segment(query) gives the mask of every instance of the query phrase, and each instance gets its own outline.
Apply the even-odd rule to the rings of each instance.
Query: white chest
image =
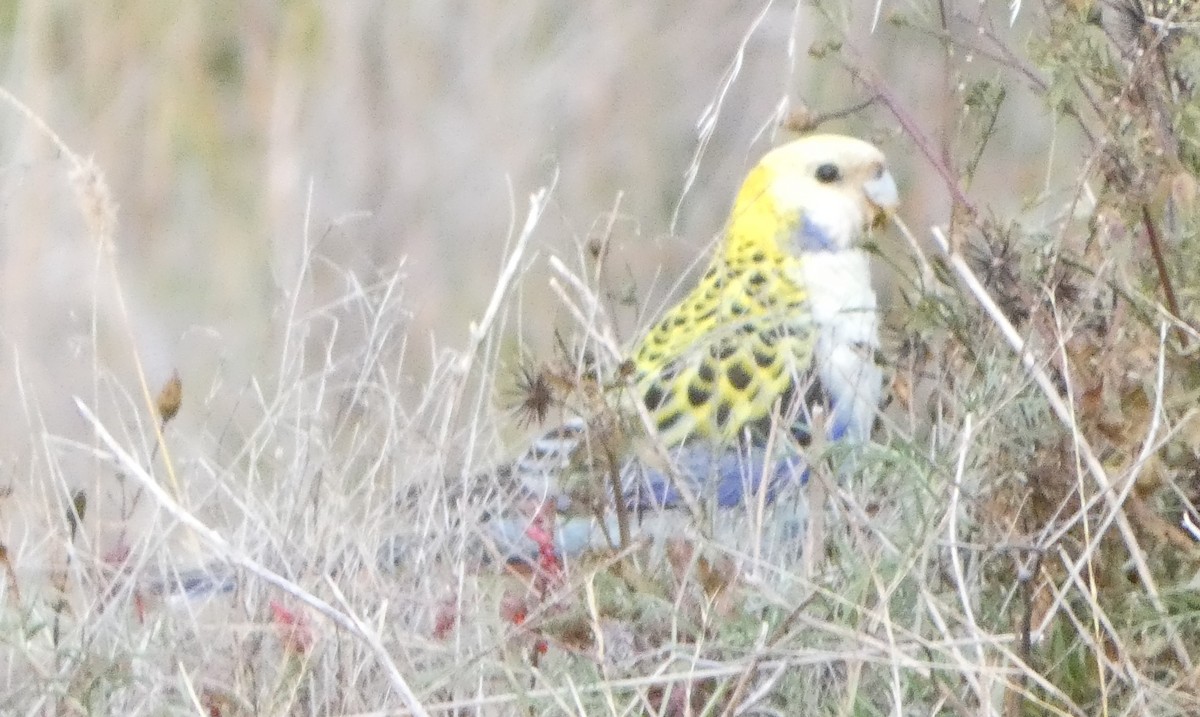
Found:
[[[819,378],[830,399],[833,414],[830,429],[831,437],[864,440],[869,436],[882,391],[882,373],[876,364],[874,355],[879,345],[877,303],[872,287],[867,255],[859,249],[833,252],[813,252],[805,255],[801,271],[809,293],[809,304],[817,330],[814,360]]]
[[[867,255],[859,249],[835,252],[818,252],[806,254],[802,265],[803,281],[807,287],[813,319],[822,334],[829,334],[827,338],[835,343],[865,343],[878,346],[876,296],[872,287]]]

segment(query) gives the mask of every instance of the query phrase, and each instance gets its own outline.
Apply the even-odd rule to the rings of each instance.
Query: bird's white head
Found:
[[[871,227],[881,224],[898,205],[898,192],[882,152],[870,143],[846,136],[832,135],[811,135],[783,145],[766,154],[748,178],[739,197],[739,203],[769,201],[775,214],[797,216],[799,224],[788,248],[793,252],[839,251],[852,248]]]

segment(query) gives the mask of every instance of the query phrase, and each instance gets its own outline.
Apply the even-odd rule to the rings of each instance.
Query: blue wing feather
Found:
[[[795,452],[768,458],[766,449],[758,446],[744,449],[734,447],[718,448],[704,441],[683,445],[674,451],[673,459],[679,480],[687,481],[691,490],[700,498],[714,499],[720,508],[734,508],[765,490],[764,500],[772,503],[779,492],[789,486],[802,485],[807,478],[807,465],[802,456]],[[626,484],[630,486],[626,496],[627,504],[634,509],[656,509],[677,507],[683,503],[683,497],[674,481],[665,472],[634,461],[625,470]]]

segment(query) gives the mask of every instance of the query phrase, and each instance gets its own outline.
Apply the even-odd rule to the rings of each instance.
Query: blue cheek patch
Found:
[[[813,221],[806,215],[801,217],[801,221],[796,230],[794,241],[802,251],[813,252],[825,252],[838,250],[837,245],[826,229]]]

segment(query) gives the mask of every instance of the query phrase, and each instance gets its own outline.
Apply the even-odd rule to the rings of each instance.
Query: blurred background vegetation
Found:
[[[497,405],[523,357],[544,357],[579,328],[549,286],[551,254],[598,283],[626,341],[702,266],[744,170],[796,128],[858,134],[885,149],[902,191],[902,217],[929,256],[928,227],[941,227],[967,254],[1022,335],[1042,349],[1062,348],[1054,367],[1080,415],[1079,431],[1098,443],[1113,474],[1128,468],[1153,414],[1167,417],[1151,480],[1137,493],[1154,574],[1168,586],[1186,585],[1192,557],[1175,526],[1200,495],[1195,420],[1196,208],[1200,121],[1194,90],[1200,71],[1195,2],[1112,1],[891,3],[448,1],[12,2],[0,3],[6,101],[0,107],[0,378],[0,483],[5,560],[44,573],[61,545],[69,496],[86,489],[96,555],[128,543],[128,511],[104,506],[114,473],[72,403],[80,396],[151,461],[159,458],[138,387],[143,370],[152,392],[178,371],[186,399],[170,430],[184,473],[219,476],[188,491],[239,493],[257,470],[280,481],[249,513],[213,513],[253,534],[283,508],[289,476],[335,474],[332,464],[300,465],[316,443],[333,453],[351,439],[279,418],[315,410],[382,411],[411,434],[357,444],[341,468],[351,478],[383,450],[395,464],[370,468],[394,483],[425,483],[459,458],[436,421],[503,417],[488,429],[512,431],[502,411],[443,413],[427,406],[444,387],[446,358],[466,346],[536,189],[549,186],[548,209],[538,224],[481,385]],[[887,437],[929,448],[928,473],[944,486],[964,414],[983,411],[973,535],[982,545],[1077,533],[1083,503],[1070,447],[992,326],[935,260],[936,278],[923,275],[910,247],[893,231],[878,248],[895,385]],[[1184,714],[1188,656],[1195,657],[1195,606],[1181,596],[1169,630],[1166,609],[1116,609],[1158,590],[1129,579],[1120,544],[1099,583],[1114,590],[1107,602],[1085,592],[1062,564],[1036,574],[1073,595],[1084,618],[1060,621],[1037,665],[1065,694],[1020,682],[1070,714],[1091,714],[1114,695],[1087,655],[1151,637],[1136,661]],[[1011,598],[1031,622],[1065,607],[1018,596],[1016,561],[989,555],[976,567],[990,630],[1012,632]],[[1074,632],[1107,609],[1127,622],[1082,647]],[[361,389],[368,364],[387,389],[371,410]],[[426,618],[438,589],[423,584],[404,593]],[[116,207],[110,238],[96,229],[96,196]],[[415,469],[409,451],[439,454],[427,473]],[[1172,313],[1170,342],[1160,352],[1158,323]],[[320,391],[290,393],[309,375],[320,375]],[[83,175],[64,147],[95,164]],[[924,685],[911,693],[934,702],[939,688]],[[1168,371],[1160,392],[1155,369],[1164,356]],[[306,546],[323,540],[310,523]]]
[[[935,135],[955,136],[972,76],[995,72],[966,52],[949,53],[924,32],[888,22],[895,10],[862,2],[821,11],[785,3],[421,3],[217,2],[175,7],[136,1],[117,3],[8,3],[5,12],[6,86],[80,154],[94,158],[118,207],[114,244],[131,305],[134,345],[147,361],[152,384],[178,367],[192,395],[224,401],[244,390],[248,376],[273,372],[287,310],[328,312],[327,335],[310,337],[318,353],[335,329],[340,347],[357,345],[367,327],[337,302],[355,281],[368,284],[399,269],[409,321],[406,366],[412,395],[427,378],[435,348],[461,347],[469,320],[481,314],[509,240],[533,190],[552,184],[551,207],[537,229],[532,277],[522,285],[523,323],[511,336],[543,352],[561,315],[544,279],[544,254],[574,255],[586,240],[608,239],[610,276],[639,301],[657,308],[716,236],[742,172],[780,137],[779,122],[798,108],[833,114],[871,98],[835,59],[810,57],[809,46],[847,32],[862,54]],[[128,381],[131,367],[125,333],[112,328],[115,307],[95,278],[93,247],[67,181],[67,163],[24,117],[11,110],[2,116],[8,158],[2,174],[4,397],[23,397],[55,432],[68,432],[73,420],[66,396],[90,393],[97,368]],[[1006,101],[989,148],[989,171],[978,177],[980,195],[1013,208],[1059,168],[1074,172],[1073,137],[1057,137],[1063,162],[1041,156],[1053,132],[1053,113],[1020,97]],[[876,105],[820,127],[877,138],[892,157],[904,188],[907,219],[917,227],[948,212],[945,192],[898,136],[895,122]],[[38,422],[27,415],[8,424],[19,445]]]

